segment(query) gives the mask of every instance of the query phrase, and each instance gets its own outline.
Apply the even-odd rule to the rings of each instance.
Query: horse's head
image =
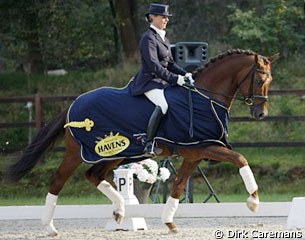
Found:
[[[271,69],[271,64],[278,58],[279,54],[276,54],[271,57],[266,57],[259,55],[255,54],[254,56],[255,62],[249,71],[245,74],[243,78],[241,78],[238,84],[243,97],[243,101],[248,105],[250,109],[250,113],[253,118],[260,120],[268,115],[267,100],[268,102],[268,91],[272,80]]]
[[[279,54],[276,54],[271,57],[265,57],[249,50],[234,49],[228,51],[213,58],[202,68],[200,68],[194,72],[195,84],[196,89],[214,99],[222,103],[230,109],[232,103],[235,98],[241,100],[250,107],[251,116],[256,119],[262,119],[268,115],[267,104],[269,87],[272,80],[271,69],[272,62],[273,62],[278,58]],[[240,93],[242,97],[238,96]],[[239,90],[239,94],[237,95],[238,90]]]

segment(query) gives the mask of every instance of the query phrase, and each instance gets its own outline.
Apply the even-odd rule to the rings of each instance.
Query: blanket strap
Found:
[[[192,95],[192,91],[190,87],[188,89],[188,95],[189,109],[190,119],[189,134],[190,137],[193,138],[193,106]]]

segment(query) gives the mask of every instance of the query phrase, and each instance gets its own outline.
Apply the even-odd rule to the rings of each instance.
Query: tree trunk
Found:
[[[117,24],[119,31],[122,47],[124,57],[125,57],[134,62],[138,61],[139,52],[138,54],[138,43],[136,35],[136,31],[135,26],[132,21],[134,0],[128,0],[130,1],[122,0],[115,0],[116,15],[117,19]]]
[[[23,67],[26,72],[31,73],[43,73],[44,69],[44,66],[40,47],[39,40],[39,35],[37,27],[37,15],[35,12],[29,11],[25,13],[24,14],[25,28],[26,28],[24,32],[24,39],[27,43],[28,47],[27,55],[24,57],[23,62]]]
[[[113,24],[113,35],[115,50],[115,62],[117,62],[121,60],[122,54],[120,54],[121,49],[120,46],[118,31],[118,26],[117,28],[116,24]],[[107,1],[109,2],[111,12],[113,19],[116,19],[117,17],[116,10],[114,4],[112,0]]]

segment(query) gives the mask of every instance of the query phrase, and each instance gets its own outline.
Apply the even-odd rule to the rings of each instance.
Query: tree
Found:
[[[32,3],[32,4],[28,2],[23,7],[23,12],[21,9],[21,18],[24,23],[24,31],[22,32],[24,41],[27,43],[27,53],[23,60],[23,65],[25,69],[29,73],[42,73],[44,70],[44,66],[42,58],[38,26],[38,18],[36,6]]]
[[[2,19],[4,24],[9,23],[8,27],[5,28],[2,42],[12,48],[10,41],[12,40],[19,44],[23,42],[25,54],[21,62],[22,69],[30,73],[36,73],[43,72],[44,68],[41,51],[40,45],[40,41],[38,29],[38,16],[37,14],[38,10],[36,6],[32,0],[27,2],[19,1],[9,1],[1,4],[1,14],[4,18]],[[8,39],[9,41],[5,41]]]
[[[2,0],[0,4],[0,60],[10,68],[17,63],[22,63],[31,72],[41,72],[45,69],[63,68],[72,69],[95,69],[107,65],[112,65],[120,61],[122,56],[129,61],[138,61],[138,42],[142,34],[147,28],[147,23],[144,19],[144,15],[152,1],[148,0],[36,0],[23,1]],[[179,42],[209,42],[209,56],[233,47],[247,48],[267,54],[279,51],[287,55],[300,51],[304,52],[305,38],[304,11],[303,1],[297,0],[276,0],[272,1],[254,0],[195,0],[190,4],[190,0],[168,1],[159,0],[159,2],[170,4],[170,10],[173,14],[168,25],[167,34],[172,43]]]
[[[228,17],[232,24],[229,35],[229,40],[234,46],[236,45],[258,51],[262,51],[266,54],[271,54],[275,52],[281,52],[283,56],[293,55],[304,47],[305,31],[304,22],[305,18],[300,1],[294,0],[289,1],[279,0],[274,0],[274,1],[266,3],[259,7],[259,11],[256,6],[255,6],[245,11],[240,10],[236,5],[231,5],[233,13]]]
[[[125,57],[132,61],[137,61],[138,59],[138,43],[136,34],[136,30],[133,15],[134,15],[136,10],[135,5],[135,0],[124,1],[120,0],[114,0],[114,4],[116,12],[116,21],[120,35],[121,43],[124,55],[124,57]],[[113,5],[112,1],[110,0],[111,4]]]
[[[109,9],[108,0],[102,0],[98,1],[92,0],[61,0],[17,1],[9,0],[0,2],[0,15],[1,23],[0,48],[2,57],[6,57],[20,63],[30,72],[43,72],[44,69],[65,68],[73,69],[88,68],[96,68],[106,64],[112,64],[116,62],[117,58],[113,56],[118,52],[115,49],[112,28],[115,23],[112,17]]]

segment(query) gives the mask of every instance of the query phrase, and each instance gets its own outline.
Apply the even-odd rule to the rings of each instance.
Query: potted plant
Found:
[[[128,168],[133,169],[134,171],[134,193],[138,199],[140,204],[141,203],[148,203],[149,195],[153,185],[157,180],[164,182],[169,178],[170,174],[169,170],[164,167],[160,167],[159,169],[157,162],[151,159],[145,159],[145,160],[135,163],[128,164]]]

